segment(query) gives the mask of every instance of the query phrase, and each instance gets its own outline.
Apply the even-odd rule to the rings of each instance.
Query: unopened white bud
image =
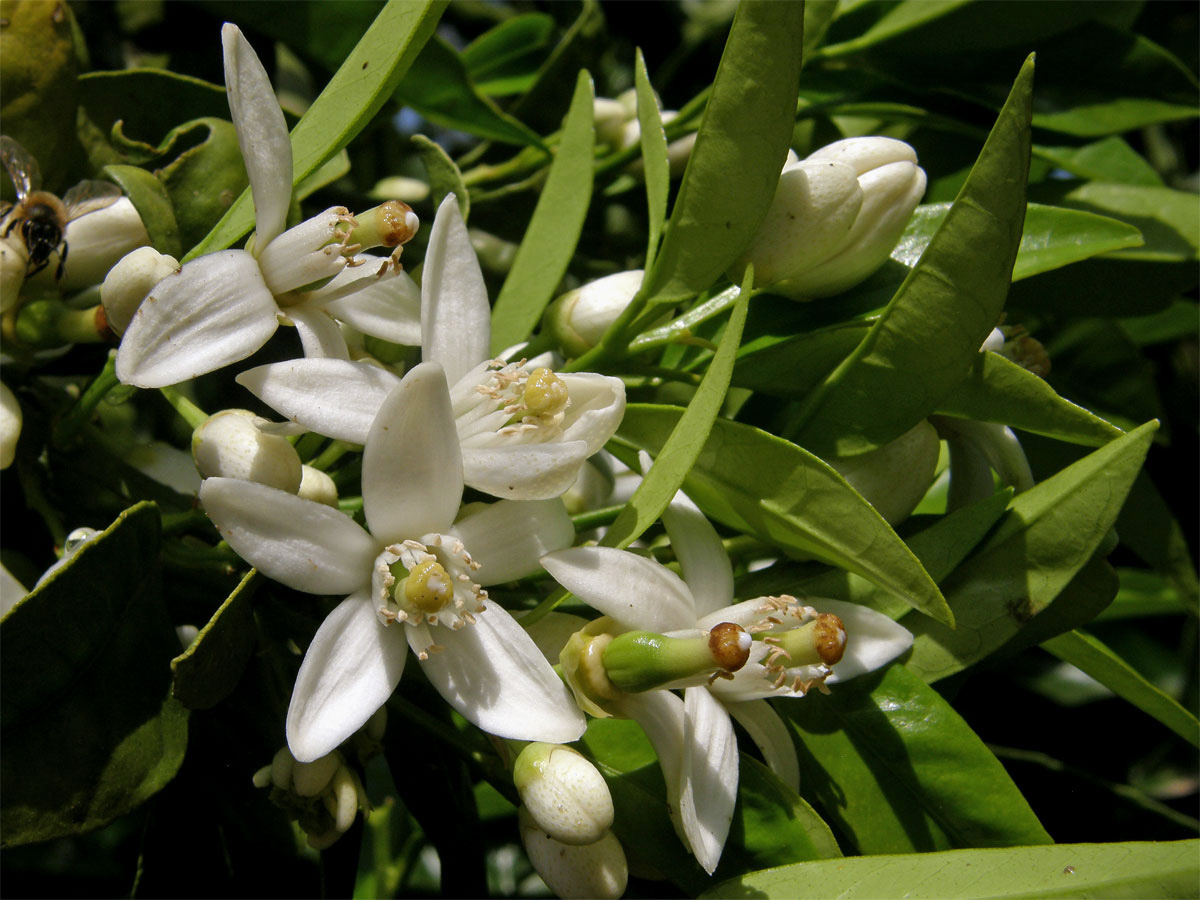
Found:
[[[559,898],[605,898],[615,900],[624,893],[628,878],[628,866],[622,846],[610,830],[594,843],[582,845],[568,845],[555,840],[538,827],[527,809],[523,807],[518,812],[521,839],[531,863],[538,874]]]
[[[513,779],[524,805],[540,829],[560,843],[573,845],[590,844],[600,839],[611,826],[614,814],[612,799],[606,782],[592,763],[569,746],[533,743],[526,746],[514,762]]]
[[[302,476],[300,485],[297,493],[299,497],[336,508],[338,504],[338,493],[336,485],[332,478],[324,472],[305,464],[302,468]]]
[[[301,487],[302,465],[294,447],[281,435],[264,433],[258,426],[261,420],[250,411],[233,409],[216,413],[195,429],[192,441],[192,452],[198,469],[204,477],[228,477],[251,481],[294,493]]]
[[[175,258],[162,254],[150,247],[141,247],[124,256],[107,272],[101,288],[101,298],[109,328],[117,335],[123,334],[144,299],[161,280],[180,270],[180,265]]]
[[[760,230],[730,271],[736,282],[750,262],[754,264],[756,284],[793,299],[809,299],[837,294],[864,280],[886,261],[925,190],[926,178],[910,145],[891,138],[869,137],[842,140],[816,151],[803,161],[785,164],[774,198]]]
[[[131,251],[150,245],[150,238],[137,210],[127,197],[122,197],[112,204],[69,222],[63,234],[69,250],[58,287],[65,293],[72,293],[102,283],[113,266]],[[38,278],[53,277],[55,266],[46,266]]]
[[[14,393],[4,384],[0,382],[0,470],[8,468],[13,462],[23,423],[23,418],[19,402]]]
[[[934,480],[940,449],[940,441],[936,429],[925,419],[900,437],[872,451],[858,455],[827,460],[880,514],[888,523],[894,525],[908,517],[923,497]]]
[[[291,775],[294,791],[301,796],[316,796],[328,787],[336,772],[342,765],[342,760],[339,754],[335,752],[309,762],[294,762]]]
[[[613,274],[588,283],[559,297],[550,304],[544,317],[544,324],[565,354],[571,357],[578,357],[596,345],[607,330],[627,307],[641,286],[644,274],[643,270],[637,269]]]
[[[15,231],[8,238],[0,238],[0,313],[8,312],[18,304],[28,265],[28,254],[24,242]]]

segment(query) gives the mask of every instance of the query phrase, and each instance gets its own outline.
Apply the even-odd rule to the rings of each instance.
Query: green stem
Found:
[[[328,447],[308,464],[314,468],[324,471],[347,453],[355,449],[355,445],[338,440],[333,440]]]
[[[64,310],[57,320],[58,332],[63,342],[74,343],[101,343],[106,341],[107,337],[101,331],[97,323],[97,317],[102,308],[98,305],[89,308],[78,310],[69,308]]]
[[[588,511],[571,517],[577,534],[588,531],[594,528],[612,524],[620,512],[624,508],[624,504]]]
[[[564,588],[559,587],[533,609],[520,616],[517,620],[526,630],[571,596],[570,592]]]
[[[108,393],[119,385],[115,370],[116,351],[110,351],[104,367],[88,385],[75,403],[60,420],[54,430],[52,442],[54,446],[61,448],[66,446],[73,440],[88,421],[98,405]]]
[[[160,394],[167,400],[181,417],[194,429],[204,423],[210,416],[173,386],[159,388]]]

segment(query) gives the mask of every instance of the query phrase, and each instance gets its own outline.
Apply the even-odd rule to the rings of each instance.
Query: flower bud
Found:
[[[16,307],[21,293],[28,264],[28,253],[23,240],[14,232],[7,238],[0,238],[0,313],[4,313]]]
[[[351,827],[358,812],[370,813],[370,804],[361,780],[355,771],[347,766],[340,752],[334,752],[307,763],[298,762],[286,746],[276,753],[271,764],[256,771],[252,780],[256,787],[271,787],[271,801],[295,819],[306,834],[309,845],[315,849],[325,849],[334,843]]]
[[[889,524],[894,525],[908,517],[923,497],[934,480],[940,452],[940,441],[936,429],[925,419],[900,437],[874,450],[858,455],[827,460],[880,514]]]
[[[618,898],[624,893],[628,878],[628,867],[622,845],[611,832],[606,832],[600,840],[587,845],[568,845],[555,840],[539,828],[527,809],[523,807],[517,812],[522,842],[533,867],[554,893],[561,898]]]
[[[592,763],[569,746],[533,743],[524,748],[514,763],[513,780],[524,805],[540,829],[556,841],[570,845],[590,844],[600,840],[612,825],[614,810],[612,799],[606,782]]]
[[[101,299],[109,327],[117,336],[123,334],[143,300],[159,282],[180,269],[180,264],[173,257],[159,253],[151,247],[142,247],[124,256],[112,267],[104,278],[101,290]]]
[[[598,279],[560,296],[548,308],[544,317],[544,326],[568,357],[578,357],[596,345],[607,330],[627,307],[641,286],[643,278],[643,269],[617,273]]]
[[[306,464],[302,468],[302,475],[300,485],[297,493],[299,497],[336,508],[338,504],[338,493],[336,485],[332,478],[324,472]]]
[[[150,238],[136,209],[126,196],[108,206],[86,214],[68,224],[62,235],[68,246],[68,254],[58,286],[65,295],[102,283],[114,265],[133,250],[150,245]],[[38,274],[37,279],[53,278],[55,266],[51,265]]]
[[[192,441],[192,452],[198,469],[204,477],[220,476],[252,481],[295,494],[301,486],[302,466],[294,447],[281,435],[263,433],[258,426],[263,421],[248,410],[223,410],[210,417],[195,430]]]
[[[0,382],[0,470],[8,468],[13,462],[22,427],[23,419],[19,402],[11,390],[4,384]]]
[[[912,148],[902,141],[880,137],[844,139],[815,152],[803,161],[785,164],[774,198],[757,235],[730,271],[734,281],[739,281],[747,265],[754,263],[756,285],[798,300],[839,294],[870,276],[888,258],[925,189],[926,179]]]

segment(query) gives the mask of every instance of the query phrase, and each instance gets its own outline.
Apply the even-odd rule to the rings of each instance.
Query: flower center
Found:
[[[771,681],[778,688],[790,683],[790,691],[802,695],[815,686],[823,692],[827,692],[824,682],[833,672],[833,667],[843,656],[848,638],[843,623],[836,615],[819,613],[815,608],[803,605],[793,596],[763,597],[763,620],[747,629],[770,648],[762,661],[763,677]]]
[[[491,360],[464,376],[451,393],[458,432],[464,447],[498,446],[507,443],[539,443],[553,439],[561,432],[570,398],[567,382],[547,367],[525,369],[526,360],[513,363]]]

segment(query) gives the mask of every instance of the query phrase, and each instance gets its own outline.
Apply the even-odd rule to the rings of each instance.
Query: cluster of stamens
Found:
[[[550,439],[560,430],[569,400],[567,384],[549,368],[541,367],[531,370],[525,369],[526,359],[513,363],[505,363],[501,360],[492,360],[483,380],[474,388],[478,394],[497,405],[504,418],[504,424],[494,433],[507,438],[518,437],[525,441]]]
[[[776,597],[763,597],[760,611],[764,618],[746,629],[751,634],[763,634],[762,641],[769,648],[761,663],[766,678],[777,688],[787,686],[791,692],[802,695],[815,687],[824,694],[829,692],[824,682],[833,674],[833,666],[842,658],[846,643],[846,632],[838,616],[820,613],[815,608],[802,604],[789,594]],[[795,658],[800,651],[804,658]]]

